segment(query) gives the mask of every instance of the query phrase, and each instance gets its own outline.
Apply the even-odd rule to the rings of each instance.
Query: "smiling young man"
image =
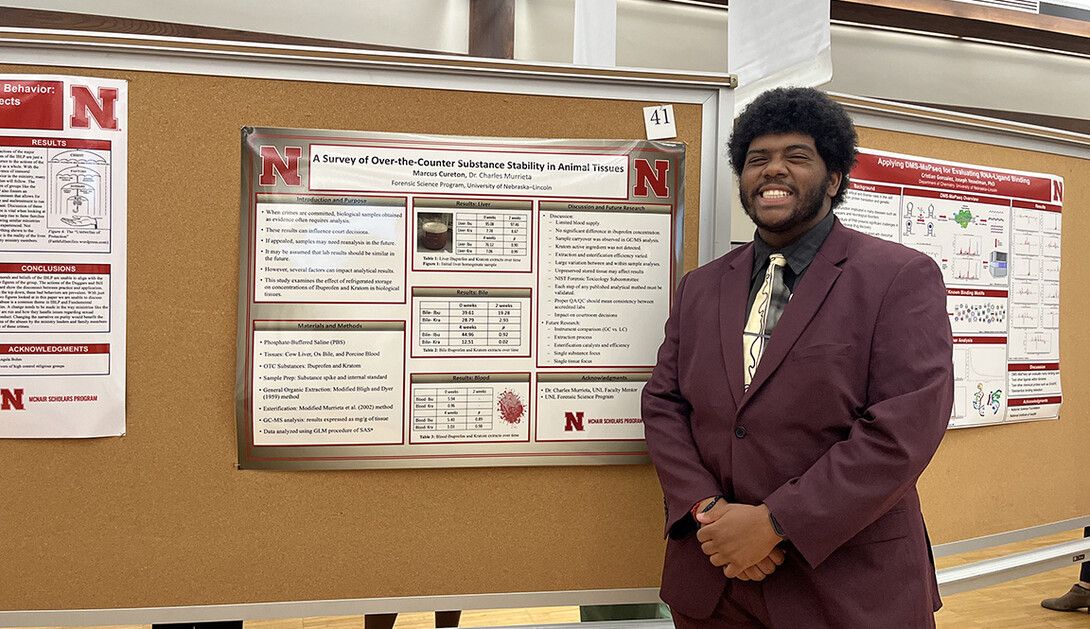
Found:
[[[777,89],[759,96],[740,116],[729,146],[744,209],[756,226],[754,241],[690,273],[680,282],[656,368],[642,395],[647,443],[665,495],[667,547],[661,593],[679,627],[715,627],[911,629],[934,626],[933,612],[940,606],[934,569],[915,484],[937,448],[949,420],[953,397],[952,342],[941,271],[926,254],[843,227],[831,211],[842,201],[855,158],[856,136],[850,118],[838,104],[814,89]]]

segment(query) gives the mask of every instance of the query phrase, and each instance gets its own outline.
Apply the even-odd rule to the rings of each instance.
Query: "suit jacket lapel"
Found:
[[[728,385],[736,408],[741,404],[744,391],[743,341],[742,336],[747,317],[746,306],[749,294],[751,276],[753,269],[753,247],[750,243],[744,247],[729,265],[721,280],[719,293],[720,299],[719,312],[720,335]]]
[[[787,305],[767,344],[742,403],[746,401],[763,385],[784,359],[815,316],[841,272],[839,265],[847,256],[847,250],[852,234],[837,221],[821,247]],[[737,334],[740,338],[744,321]]]

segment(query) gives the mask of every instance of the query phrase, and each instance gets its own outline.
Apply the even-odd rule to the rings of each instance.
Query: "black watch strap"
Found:
[[[783,539],[786,540],[787,536],[773,514],[769,512],[769,519],[772,527],[775,533]]]

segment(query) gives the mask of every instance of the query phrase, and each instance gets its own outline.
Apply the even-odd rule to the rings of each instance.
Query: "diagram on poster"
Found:
[[[955,401],[950,427],[977,426],[1004,422],[1057,417],[1061,400],[1059,369],[1060,238],[1064,180],[1054,175],[996,169],[863,149],[852,175],[852,185],[837,215],[847,226],[912,247],[930,256],[938,264],[947,287],[947,303],[954,340]]]
[[[87,77],[0,75],[0,199],[0,407],[0,437],[43,438],[117,436],[125,432],[126,278],[127,84],[123,81]]]
[[[73,228],[95,231],[109,229],[110,209],[109,205],[110,193],[109,160],[110,154],[106,152],[85,150],[81,151],[63,150],[49,156],[48,180],[52,185],[48,202],[48,228],[55,229]]]
[[[584,464],[646,461],[639,393],[654,365],[680,264],[677,235],[683,206],[684,146],[677,143],[448,137],[309,130],[243,129],[242,250],[249,254],[241,261],[237,404],[240,466],[267,468]]]

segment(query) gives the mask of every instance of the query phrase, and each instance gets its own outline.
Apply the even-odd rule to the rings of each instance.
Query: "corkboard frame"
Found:
[[[724,147],[733,112],[730,77],[546,67],[527,64],[340,50],[12,29],[0,32],[0,73],[90,75],[129,81],[129,236],[127,434],[119,438],[84,440],[0,440],[0,529],[7,532],[0,546],[9,574],[0,593],[0,626],[128,624],[655,600],[661,565],[661,493],[650,465],[307,471],[238,471],[234,417],[239,237],[239,129],[245,125],[504,137],[643,138],[643,106],[673,103],[680,139],[688,144],[682,246],[686,270],[706,261],[729,240],[729,179]]]

